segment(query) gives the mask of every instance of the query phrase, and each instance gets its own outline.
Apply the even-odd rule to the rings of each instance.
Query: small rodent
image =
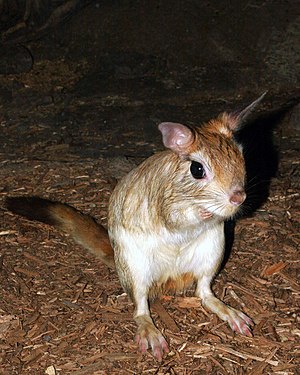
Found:
[[[165,122],[159,125],[166,151],[158,152],[146,160],[119,181],[111,196],[108,211],[108,232],[91,218],[66,205],[36,197],[9,197],[6,201],[7,208],[14,213],[52,225],[68,233],[79,243],[102,259],[108,266],[116,268],[121,284],[132,300],[135,306],[134,318],[138,326],[136,340],[141,351],[145,352],[150,345],[155,356],[159,361],[169,349],[166,340],[153,323],[149,309],[149,298],[153,298],[169,290],[180,291],[196,283],[195,295],[200,298],[204,306],[230,325],[234,331],[251,336],[252,320],[243,313],[228,306],[214,296],[211,289],[211,284],[223,259],[224,247],[224,221],[235,216],[245,199],[245,168],[242,148],[234,138],[234,133],[239,130],[249,114],[264,97],[265,93],[242,111],[234,113],[225,113],[199,127],[193,129],[181,124]]]

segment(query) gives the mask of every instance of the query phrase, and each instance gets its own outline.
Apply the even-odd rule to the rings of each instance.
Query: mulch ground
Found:
[[[170,344],[171,352],[158,364],[150,353],[140,356],[134,343],[135,325],[132,319],[133,305],[122,290],[115,272],[110,271],[98,260],[52,228],[17,217],[1,208],[1,252],[0,273],[1,285],[0,316],[0,367],[3,374],[190,374],[297,374],[299,367],[299,296],[300,288],[297,282],[297,273],[299,269],[299,177],[296,172],[298,162],[294,151],[286,151],[282,155],[278,177],[273,180],[268,201],[252,217],[241,219],[236,226],[235,239],[230,259],[215,280],[214,292],[227,303],[244,311],[253,318],[255,325],[252,338],[235,335],[227,325],[202,308],[198,300],[193,297],[192,291],[180,296],[165,296],[152,306],[153,315],[158,328],[162,329]],[[108,176],[107,160],[75,162],[2,161],[0,175],[2,183],[1,195],[37,195],[67,202],[106,225],[107,203],[115,181]]]
[[[13,215],[4,209],[3,202],[7,195],[36,195],[68,203],[90,215],[105,226],[108,200],[117,179],[129,170],[138,159],[112,158],[82,159],[69,153],[66,145],[70,143],[68,139],[58,139],[65,126],[54,132],[52,127],[62,122],[63,116],[54,117],[56,113],[64,114],[67,97],[62,89],[76,82],[79,73],[70,69],[58,70],[59,64],[48,63],[46,68],[37,64],[34,70],[27,75],[1,78],[1,85],[9,87],[1,104],[3,112],[0,118],[2,150],[0,154],[0,223],[0,373],[5,375],[24,374],[76,374],[252,374],[298,374],[300,369],[299,284],[297,278],[299,271],[299,157],[294,137],[284,140],[277,177],[272,180],[269,197],[265,204],[250,217],[239,220],[235,229],[235,239],[229,260],[216,278],[213,289],[218,297],[252,317],[255,323],[252,338],[234,334],[226,324],[204,309],[191,291],[179,296],[165,296],[151,306],[154,320],[169,342],[171,351],[159,364],[148,351],[144,356],[138,353],[134,338],[136,327],[132,319],[133,305],[121,288],[116,273],[107,269],[101,262],[54,229],[42,224],[34,223]],[[83,127],[75,118],[70,129]]]

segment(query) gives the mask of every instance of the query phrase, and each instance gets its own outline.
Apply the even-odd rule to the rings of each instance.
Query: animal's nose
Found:
[[[246,198],[246,193],[242,190],[234,190],[229,199],[231,204],[237,206],[241,205],[245,200]]]

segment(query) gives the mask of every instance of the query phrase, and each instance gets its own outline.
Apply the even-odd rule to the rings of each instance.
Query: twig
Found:
[[[240,358],[247,359],[252,359],[261,362],[265,362],[273,366],[278,366],[279,362],[278,361],[274,361],[268,358],[264,358],[247,353],[243,352],[239,352],[229,347],[228,347],[221,345],[217,345],[214,347],[218,350],[223,351],[227,353],[229,353]]]
[[[165,309],[158,299],[152,305],[155,310],[168,329],[172,330],[172,331],[177,333],[181,331],[180,330],[173,319]]]
[[[6,230],[4,231],[0,231],[0,236],[3,236],[17,233],[17,231],[13,230]]]
[[[19,267],[15,267],[14,270],[16,272],[24,274],[31,277],[38,277],[39,275],[39,273],[37,272],[26,269]]]

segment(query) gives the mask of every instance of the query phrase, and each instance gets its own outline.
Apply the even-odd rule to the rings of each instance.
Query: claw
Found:
[[[148,347],[148,342],[146,338],[141,338],[140,335],[137,335],[135,339],[135,340],[139,347],[139,351],[140,349],[141,353],[145,353],[147,351]]]
[[[169,348],[167,343],[165,339],[163,338],[165,337],[161,337],[159,340],[162,348],[165,353],[168,353],[169,352]]]

